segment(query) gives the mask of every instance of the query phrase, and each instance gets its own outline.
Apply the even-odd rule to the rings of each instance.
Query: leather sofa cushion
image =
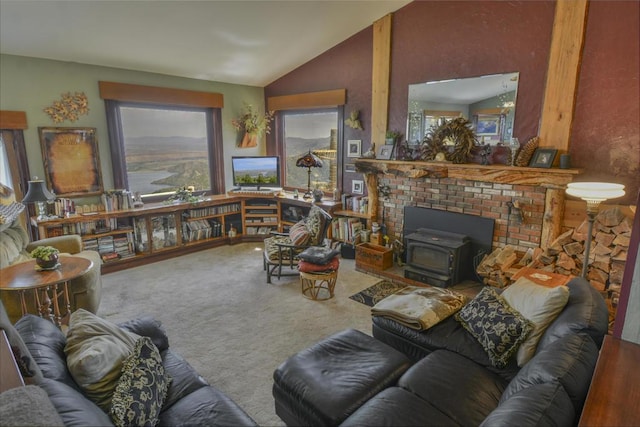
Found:
[[[62,382],[75,390],[79,390],[68,369],[66,363],[66,357],[64,351],[66,344],[66,338],[62,332],[50,321],[35,315],[27,314],[15,323],[15,327],[22,338],[32,357],[39,368],[43,377]]]
[[[550,383],[536,384],[524,389],[520,390],[512,395],[492,412],[479,427],[510,427],[514,426],[525,427],[544,427],[569,426],[574,425],[574,419],[573,412],[567,408],[572,408],[572,403],[564,389],[556,380]]]
[[[536,384],[548,383],[556,381],[564,388],[573,405],[575,414],[579,416],[583,406],[598,356],[599,352],[597,347],[591,338],[585,334],[575,334],[560,338],[541,351],[523,367],[516,377],[512,380],[501,398],[501,402],[505,402],[519,391]]]
[[[235,403],[230,398],[220,391],[207,385],[199,389],[167,408],[166,405],[160,415],[160,419],[158,425],[163,426],[256,426],[257,424]]]
[[[398,387],[392,387],[384,390],[369,400],[343,422],[340,427],[385,426],[404,426],[409,427],[414,426],[418,427],[431,426],[458,426],[460,425],[426,401],[406,390]]]
[[[164,368],[166,372],[172,380],[163,408],[168,408],[176,402],[199,389],[208,385],[207,381],[180,355],[169,350],[167,350],[161,353]]]
[[[150,316],[143,316],[138,318],[134,319],[118,324],[119,327],[125,330],[141,336],[145,336],[151,338],[152,342],[158,349],[161,352],[169,348],[169,342],[166,333],[159,320],[157,320]]]
[[[445,350],[437,350],[412,366],[398,381],[399,386],[427,401],[445,415],[461,425],[478,425],[497,407],[504,390],[507,385],[507,381],[474,362],[458,354]]]
[[[424,331],[416,331],[390,319],[377,316],[372,318],[373,326],[373,336],[408,355],[412,360],[417,361],[434,351],[440,349],[444,349],[460,354],[484,367],[490,371],[499,375],[507,381],[511,380],[519,370],[515,358],[511,359],[505,368],[500,369],[493,366],[488,356],[478,341],[469,333],[452,317],[447,318],[434,326]]]
[[[554,341],[569,334],[583,332],[589,334],[599,348],[608,328],[608,310],[605,302],[603,298],[584,278],[579,277],[571,280],[567,285],[569,289],[569,299],[564,309],[547,329],[539,341],[537,351],[539,351]]]
[[[44,378],[38,385],[47,392],[48,396],[56,410],[62,419],[65,426],[109,426],[113,425],[108,415],[103,411],[94,403],[88,399],[78,390],[60,382],[46,378]]]
[[[322,425],[337,425],[364,403],[382,390],[394,384],[410,365],[409,361],[403,354],[359,331],[352,329],[348,329],[337,333],[290,357],[278,367],[274,373],[274,397],[290,407],[300,408],[298,423],[306,423]]]

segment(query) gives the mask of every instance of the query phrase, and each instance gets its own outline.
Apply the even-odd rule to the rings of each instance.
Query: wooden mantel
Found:
[[[356,171],[365,174],[367,187],[371,206],[377,206],[377,174],[391,174],[409,179],[430,178],[438,179],[451,178],[492,183],[537,186],[546,188],[544,216],[540,241],[540,246],[546,248],[561,232],[564,215],[565,191],[567,184],[571,182],[575,176],[581,173],[581,169],[534,168],[497,165],[458,164],[439,162],[357,159],[355,163]],[[377,209],[373,209],[370,215],[372,221],[377,220]]]
[[[552,188],[564,189],[568,183],[572,182],[574,176],[582,173],[581,169],[534,168],[499,165],[457,164],[441,162],[407,161],[389,160],[357,159],[355,163],[357,172],[364,173],[377,173],[398,175],[410,178],[452,178],[495,183],[529,185],[534,185]]]

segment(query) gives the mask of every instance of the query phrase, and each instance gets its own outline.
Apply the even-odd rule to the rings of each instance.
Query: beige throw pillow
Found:
[[[525,278],[521,277],[504,291],[501,295],[506,302],[534,325],[533,330],[517,351],[517,360],[518,366],[522,367],[534,356],[538,342],[546,329],[553,321],[567,304],[569,296],[569,289],[565,286],[550,287],[539,285]]]
[[[71,315],[65,350],[68,368],[75,381],[89,398],[104,410],[108,412],[111,405],[111,399],[121,374],[122,363],[133,351],[138,335],[121,329],[116,325],[101,318],[83,309],[79,309]]]

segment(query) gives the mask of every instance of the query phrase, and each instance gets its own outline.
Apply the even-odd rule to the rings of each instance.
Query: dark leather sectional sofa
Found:
[[[169,348],[168,338],[158,322],[148,317],[133,320],[120,325],[121,328],[139,335],[150,337],[160,352],[164,368],[172,379],[160,416],[158,425],[166,426],[189,425],[253,426],[257,425],[241,408],[222,392],[209,384],[184,359]],[[82,394],[68,370],[64,350],[66,343],[66,337],[53,323],[34,315],[25,315],[15,325],[15,329],[22,339],[37,366],[31,366],[35,376],[30,381],[45,391],[64,425],[93,426],[106,426],[113,425],[109,416],[94,403]]]
[[[493,366],[481,345],[452,316],[425,331],[416,331],[387,318],[373,317],[373,338],[362,334],[362,342],[350,346],[348,361],[343,349],[350,344],[334,336],[289,359],[275,373],[274,395],[276,399],[276,411],[288,425],[313,425],[315,420],[331,420],[332,424],[348,426],[570,426],[578,423],[597,360],[600,346],[608,328],[608,311],[601,295],[583,278],[575,278],[569,284],[569,302],[541,337],[534,357],[520,369],[514,359],[504,368],[500,369]],[[349,397],[352,406],[341,406],[343,399],[325,407],[331,396],[310,403],[303,395],[330,381],[339,382],[333,375],[340,367],[335,363],[351,364],[351,371],[360,369],[352,360],[372,360],[371,354],[384,361],[406,357],[408,369],[400,362],[387,364],[386,368],[394,368],[394,378],[390,377],[391,369],[374,380],[376,373],[362,370],[362,375],[351,375],[352,383],[342,381],[341,385],[358,391],[336,390],[336,394]],[[299,380],[303,374],[305,385]],[[316,375],[307,372],[316,369]]]

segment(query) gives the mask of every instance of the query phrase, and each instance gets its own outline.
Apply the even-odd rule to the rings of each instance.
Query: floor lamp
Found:
[[[610,199],[621,197],[625,194],[624,189],[624,185],[612,183],[592,182],[581,182],[579,183],[568,183],[566,191],[567,194],[581,199],[587,202],[587,207],[588,231],[585,240],[584,258],[582,272],[582,277],[586,278],[589,259],[590,248],[594,221],[597,214],[600,203]]]

